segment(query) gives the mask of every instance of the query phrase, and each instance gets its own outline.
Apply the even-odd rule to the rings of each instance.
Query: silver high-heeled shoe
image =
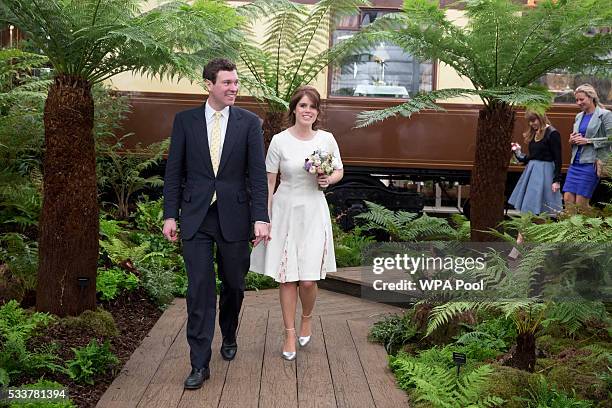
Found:
[[[291,352],[285,351],[283,350],[281,355],[283,359],[288,360],[286,361],[291,361],[295,360],[296,356],[297,356],[297,352]],[[288,329],[284,329],[287,331],[291,331],[295,332],[295,328],[292,328]]]
[[[305,347],[310,343],[311,339],[312,336],[310,335],[308,336],[299,336],[298,339],[298,343],[300,347]],[[312,314],[308,315],[302,315],[302,322],[304,318],[311,318],[312,316]]]

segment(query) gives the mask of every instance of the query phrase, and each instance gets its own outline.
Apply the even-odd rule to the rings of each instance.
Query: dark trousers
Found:
[[[222,282],[219,303],[219,323],[223,339],[227,342],[235,342],[239,314],[244,296],[245,283],[244,278],[249,269],[250,257],[248,241],[229,242],[224,240],[221,233],[216,202],[209,210],[198,231],[192,239],[183,241],[183,252],[188,278],[187,301],[187,338],[190,348],[191,367],[198,368],[208,367],[211,356],[211,346],[214,334],[216,307],[216,284],[213,258],[215,243],[219,278]]]

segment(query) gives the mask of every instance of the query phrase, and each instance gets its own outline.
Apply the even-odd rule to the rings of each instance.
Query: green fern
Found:
[[[537,224],[527,225],[522,228],[522,233],[527,241],[536,242],[571,243],[585,243],[589,242],[598,243],[608,243],[612,241],[612,217],[588,217],[584,215],[578,214],[554,223]]]
[[[401,388],[407,390],[413,390],[415,401],[426,401],[430,403],[436,408],[492,407],[500,405],[504,402],[501,398],[489,395],[483,395],[484,388],[493,370],[489,365],[484,365],[464,373],[459,376],[454,372],[454,368],[439,363],[435,364],[420,361],[420,358],[411,357],[401,353],[398,357],[390,359],[390,366],[396,377]]]
[[[464,236],[464,232],[460,233],[449,225],[448,221],[442,218],[432,217],[424,214],[419,217],[418,214],[402,211],[393,211],[388,209],[381,205],[366,201],[369,212],[357,215],[356,219],[366,221],[360,227],[364,230],[382,230],[389,234],[391,241],[395,241],[414,242],[428,240],[433,240],[456,239]]]
[[[237,8],[238,12],[246,22],[243,28],[247,41],[241,44],[240,55],[244,84],[251,93],[267,105],[269,110],[284,112],[287,108],[289,99],[297,87],[310,83],[326,66],[359,46],[361,39],[357,38],[329,48],[328,29],[336,24],[344,16],[357,13],[360,7],[369,5],[368,0],[323,0],[318,2],[311,8],[286,0],[258,0]],[[267,21],[264,39],[261,43],[256,42],[252,34],[255,24],[259,24],[260,19]]]
[[[156,254],[150,252],[150,242],[144,242],[138,246],[134,246],[125,242],[117,237],[113,237],[106,240],[100,240],[100,247],[101,251],[104,251],[109,258],[115,265],[119,265],[124,261],[129,260],[133,262],[139,262]]]
[[[579,332],[589,320],[597,320],[607,322],[609,318],[603,303],[598,301],[586,302],[568,301],[562,302],[554,303],[548,311],[546,318],[542,323],[544,327],[554,326],[562,329],[572,336]]]

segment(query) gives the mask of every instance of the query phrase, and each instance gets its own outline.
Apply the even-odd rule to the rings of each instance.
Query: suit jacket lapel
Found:
[[[575,119],[573,132],[575,133],[579,131],[579,129],[580,123],[584,114],[584,112],[580,111],[582,112],[579,112]]]
[[[591,138],[597,137],[597,131],[599,128],[601,124],[601,109],[597,106],[588,124],[587,129],[587,136],[588,134],[590,139]]]
[[[210,155],[210,150],[208,141],[205,111],[204,104],[203,106],[194,113],[193,131],[196,138],[196,142],[199,150],[200,150],[204,164],[207,170],[210,174],[214,174],[212,163]]]
[[[241,114],[234,108],[230,107],[230,111],[223,145],[222,150],[218,172],[219,174],[227,162],[237,138],[240,125]]]

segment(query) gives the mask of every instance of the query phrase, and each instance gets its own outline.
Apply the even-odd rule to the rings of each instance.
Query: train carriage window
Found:
[[[433,66],[430,61],[420,61],[414,58],[399,47],[389,43],[381,42],[367,51],[349,56],[331,67],[330,95],[337,96],[354,96],[400,98],[407,98],[417,93],[432,90]],[[341,21],[337,28],[332,34],[332,43],[336,44],[352,36],[361,28],[373,22],[377,18],[391,11],[385,10],[376,10],[368,9],[361,11],[360,16],[350,16]]]

